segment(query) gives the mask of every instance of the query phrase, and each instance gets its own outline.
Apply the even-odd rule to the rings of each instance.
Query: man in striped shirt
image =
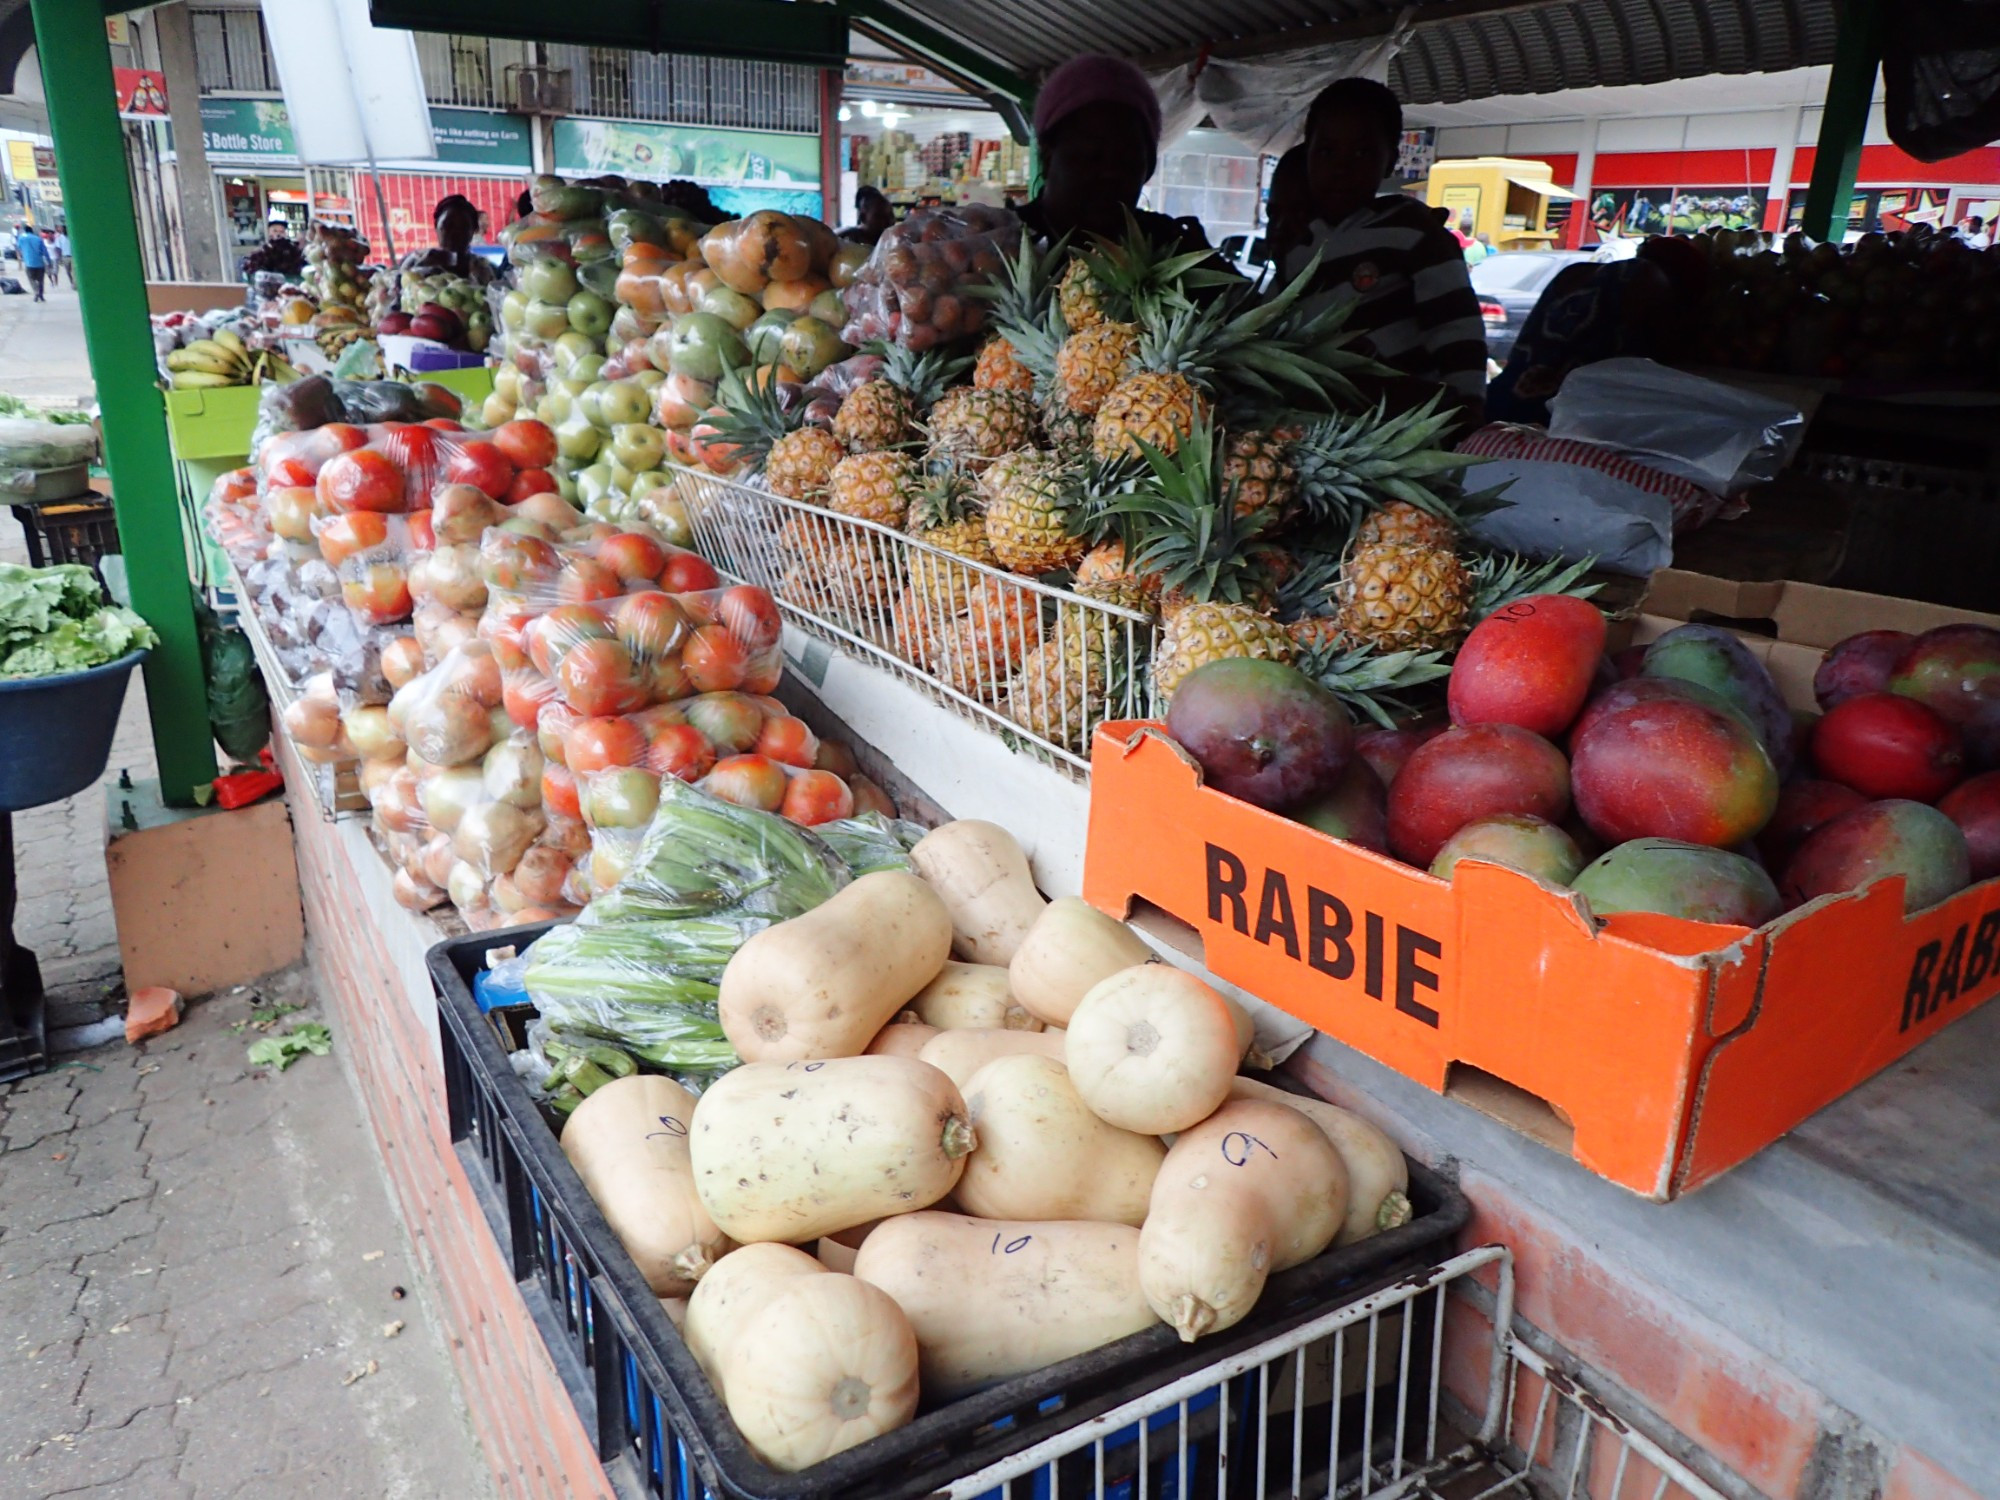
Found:
[[[1446,401],[1462,409],[1467,429],[1480,423],[1487,360],[1484,327],[1462,250],[1435,210],[1402,193],[1379,193],[1397,160],[1402,133],[1402,111],[1393,93],[1380,83],[1352,76],[1335,82],[1317,96],[1308,115],[1305,149],[1315,217],[1308,238],[1287,255],[1285,274],[1295,278],[1317,253],[1321,263],[1308,292],[1313,303],[1336,300],[1355,304],[1348,326],[1363,333],[1376,356],[1399,374],[1376,384],[1371,394],[1384,396],[1392,411],[1416,407],[1443,389]]]

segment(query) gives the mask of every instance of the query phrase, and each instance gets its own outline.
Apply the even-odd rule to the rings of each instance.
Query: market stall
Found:
[[[1436,405],[1393,411],[1358,394],[1371,363],[1299,287],[1224,285],[1134,239],[1045,260],[990,203],[916,213],[869,248],[777,208],[717,223],[646,181],[538,178],[505,241],[514,284],[492,295],[488,390],[305,376],[250,395],[261,429],[200,498],[272,694],[311,942],[391,1176],[451,1324],[470,1407],[497,1474],[526,1493],[739,1496],[1366,1491],[1428,1495],[1533,1475],[1579,1494],[1812,1495],[1837,1463],[1912,1497],[1972,1495],[2000,1466],[1967,1398],[1995,1376],[1984,1193],[1936,1191],[1982,1144],[1942,1099],[1976,1097],[1993,990],[1996,618],[1942,605],[1659,569],[1799,451],[1801,412],[1769,387],[1745,417],[1735,377],[1841,350],[1839,327],[1770,337],[1716,317],[1706,374],[1647,369],[1622,428],[1455,436]],[[157,350],[167,383],[200,392],[279,370],[290,301],[315,344],[474,342],[449,287],[378,272],[329,235],[314,285],[279,291],[239,352],[219,321]],[[1621,575],[1606,547],[1533,546],[1535,495],[1640,519]],[[994,35],[990,70],[917,19],[871,18],[987,86],[1079,39]],[[1633,424],[1705,402],[1730,438],[1726,470]],[[1718,291],[1854,268],[1768,264],[1717,239]],[[558,24],[491,6],[494,32]],[[1480,467],[1518,485],[1511,506],[1481,489]],[[380,24],[441,19],[383,0]]]

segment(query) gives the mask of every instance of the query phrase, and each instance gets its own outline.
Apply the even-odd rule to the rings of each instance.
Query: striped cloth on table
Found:
[[[1438,382],[1463,397],[1481,398],[1486,378],[1485,330],[1459,242],[1437,220],[1436,211],[1405,195],[1384,195],[1335,226],[1315,219],[1308,241],[1287,256],[1286,278],[1296,277],[1317,253],[1322,263],[1308,291],[1312,301],[1339,300],[1358,304],[1347,326],[1365,333],[1378,358],[1406,375]]]

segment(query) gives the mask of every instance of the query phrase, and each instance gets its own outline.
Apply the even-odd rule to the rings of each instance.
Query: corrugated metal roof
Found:
[[[1390,81],[1406,104],[1453,103],[1476,98],[1593,86],[1643,83],[1703,74],[1772,71],[1829,62],[1833,50],[1834,0],[1565,0],[1512,4],[1502,0],[1436,0],[1415,6],[1417,25],[1392,67]],[[1153,63],[1214,46],[1219,53],[1270,52],[1389,29],[1407,5],[1393,0],[979,0],[894,0],[897,5],[1033,77],[1080,53],[1102,50]]]

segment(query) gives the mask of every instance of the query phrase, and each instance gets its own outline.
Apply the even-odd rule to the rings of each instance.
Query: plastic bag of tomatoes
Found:
[[[782,676],[781,624],[775,602],[763,589],[740,585],[696,593],[638,592],[612,600],[560,605],[535,617],[522,634],[531,667],[554,686],[555,695],[567,707],[586,717],[616,716],[654,705],[716,692],[770,693]]]
[[[491,596],[510,606],[538,613],[564,605],[614,600],[631,591],[656,589],[677,595],[717,590],[721,581],[713,566],[695,552],[667,543],[649,529],[623,529],[606,522],[584,522],[579,516],[577,525],[558,533],[545,523],[517,524],[484,532],[479,540],[480,575]]]

